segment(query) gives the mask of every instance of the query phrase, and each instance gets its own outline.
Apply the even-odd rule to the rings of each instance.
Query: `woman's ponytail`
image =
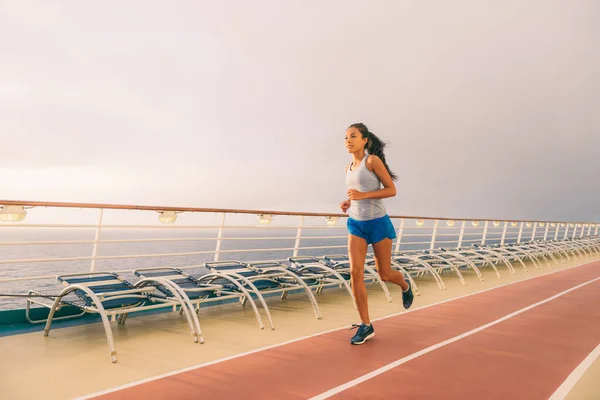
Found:
[[[379,139],[376,135],[369,131],[365,125],[361,123],[357,123],[350,126],[356,128],[360,131],[363,138],[369,139],[365,147],[365,148],[369,154],[375,155],[379,157],[382,161],[388,172],[393,180],[397,180],[397,175],[392,172],[387,164],[384,152],[385,143]]]

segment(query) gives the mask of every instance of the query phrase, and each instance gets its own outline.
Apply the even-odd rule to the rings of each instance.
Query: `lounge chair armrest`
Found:
[[[202,283],[202,284],[205,288],[222,289],[223,287],[223,285],[215,284],[206,283]]]
[[[126,290],[110,292],[102,293],[95,293],[98,298],[100,299],[108,297],[125,295],[130,294],[146,292],[151,292],[157,290],[155,287],[150,286],[146,286],[146,287],[134,289],[130,289]]]
[[[222,286],[218,285],[213,286],[215,287],[211,287],[193,288],[187,288],[183,289],[185,293],[186,292],[205,292],[203,291],[211,292],[217,289],[217,290],[222,288]]]

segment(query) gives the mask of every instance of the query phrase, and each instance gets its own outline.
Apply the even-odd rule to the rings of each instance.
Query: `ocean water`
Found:
[[[97,248],[97,257],[212,251],[216,248],[217,229],[112,229],[101,232],[100,240],[114,240],[133,239],[137,240],[160,239],[172,239],[168,241],[148,241],[100,243]],[[75,244],[5,244],[11,242],[38,241],[92,241],[96,231],[91,228],[58,229],[52,228],[0,229],[0,260],[28,260],[46,258],[91,257],[93,253],[93,243]],[[258,228],[248,229],[226,228],[223,233],[220,260],[258,261],[275,260],[287,263],[287,257],[292,256],[295,243],[296,229],[264,229]],[[0,263],[0,279],[39,276],[52,276],[44,279],[0,282],[0,294],[25,294],[31,289],[53,294],[62,290],[54,276],[64,274],[89,272],[92,260],[34,262]],[[124,258],[100,258],[96,260],[96,271],[118,271],[123,278],[133,282],[139,279],[131,272],[137,268],[160,267],[181,267],[193,275],[201,275],[207,272],[202,263],[214,260],[214,254],[187,254],[189,255]],[[298,255],[347,254],[347,232],[343,226],[330,229],[303,229],[300,247],[336,246],[334,248],[300,249]],[[419,236],[406,232],[402,238],[401,250],[417,250],[429,248],[431,237]],[[458,230],[454,229],[439,236],[436,247],[455,247],[458,241]],[[26,303],[24,298],[0,297],[0,309],[24,308]],[[499,241],[499,233],[489,232],[487,243]],[[465,237],[465,244],[479,240],[476,233]],[[232,240],[236,238],[250,238],[242,240]],[[320,238],[306,238],[314,235]]]

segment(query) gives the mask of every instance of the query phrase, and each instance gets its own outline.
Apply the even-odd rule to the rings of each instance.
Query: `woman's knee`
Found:
[[[352,268],[351,266],[351,271],[350,271],[352,279],[356,281],[364,279],[364,270],[363,270],[360,268]]]
[[[387,282],[391,280],[391,271],[386,269],[382,270],[380,270],[379,273],[380,279],[385,282]]]
[[[390,280],[392,276],[392,273],[390,264],[386,262],[382,262],[382,260],[377,260],[377,271],[382,281],[386,282]]]

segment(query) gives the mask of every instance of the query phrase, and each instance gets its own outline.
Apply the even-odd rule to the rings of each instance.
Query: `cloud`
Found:
[[[562,3],[508,1],[496,6],[474,1],[444,4],[372,2],[293,2],[261,1],[249,3],[180,2],[167,8],[162,2],[94,3],[55,2],[42,5],[23,1],[0,5],[0,138],[2,171],[20,177],[2,188],[3,196],[136,203],[162,203],[214,207],[255,208],[288,207],[295,210],[336,210],[346,191],[342,168],[351,160],[342,145],[345,127],[360,120],[389,143],[388,160],[399,177],[397,198],[385,200],[390,213],[463,217],[597,219],[600,191],[594,183],[600,163],[596,153],[600,140],[600,118],[596,109],[600,79],[600,51],[596,42],[600,32],[592,16],[598,14],[599,4],[591,0]]]

